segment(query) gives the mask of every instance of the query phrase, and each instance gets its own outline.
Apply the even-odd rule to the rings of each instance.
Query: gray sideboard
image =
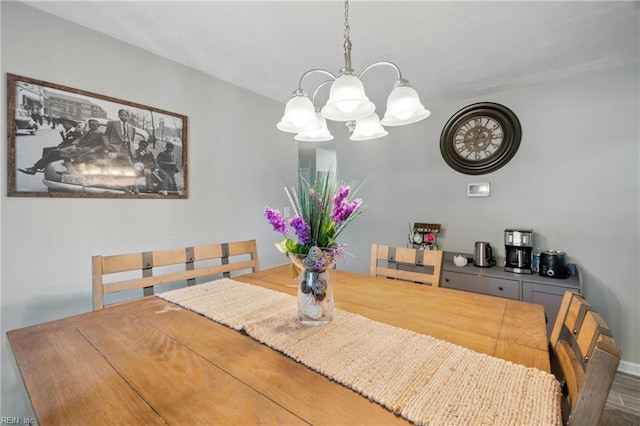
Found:
[[[518,274],[504,271],[504,262],[499,259],[496,266],[488,268],[477,267],[469,263],[465,266],[461,267],[455,265],[452,260],[454,255],[461,254],[466,257],[472,257],[472,255],[461,253],[451,253],[445,252],[442,269],[440,285],[445,288],[449,288],[519,300],[543,305],[547,319],[547,335],[550,336],[564,292],[568,290],[582,294],[582,282],[579,270],[575,265],[570,265],[573,275],[566,279],[558,279],[543,277],[536,273],[532,274]]]

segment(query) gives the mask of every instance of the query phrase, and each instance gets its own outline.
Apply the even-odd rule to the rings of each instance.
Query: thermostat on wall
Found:
[[[467,189],[467,197],[486,197],[490,196],[490,182],[484,183],[472,183],[468,184]]]

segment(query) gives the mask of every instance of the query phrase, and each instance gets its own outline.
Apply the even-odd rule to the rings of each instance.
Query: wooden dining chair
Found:
[[[614,380],[621,354],[605,321],[581,295],[566,290],[550,339],[550,346],[552,370],[563,387],[562,410],[565,425],[597,426],[604,409],[610,389]]]
[[[370,274],[374,276],[382,277],[424,284],[429,284],[434,287],[439,287],[443,254],[442,250],[426,250],[401,247],[392,247],[384,245],[372,244]]]
[[[95,311],[105,307],[105,295],[143,288],[142,296],[154,295],[154,287],[167,284],[177,286],[194,285],[198,279],[214,279],[218,277],[229,277],[259,270],[259,264],[256,240],[243,241],[134,253],[104,256],[98,255],[92,257],[93,306]]]

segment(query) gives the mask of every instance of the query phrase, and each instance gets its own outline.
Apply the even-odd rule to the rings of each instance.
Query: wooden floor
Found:
[[[640,426],[640,377],[618,372],[615,379],[606,404],[605,411],[600,422],[601,426]]]

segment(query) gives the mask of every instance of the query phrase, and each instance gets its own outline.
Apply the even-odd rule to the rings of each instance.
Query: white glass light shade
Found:
[[[384,129],[380,123],[380,120],[377,114],[373,113],[363,119],[356,120],[355,128],[352,135],[350,136],[350,140],[357,141],[376,139],[388,135],[388,132]]]
[[[314,124],[311,124],[303,129],[300,133],[299,133],[293,138],[299,141],[318,142],[325,141],[329,141],[334,139],[333,135],[328,131],[326,120],[319,111],[316,115],[318,122]]]
[[[416,91],[408,85],[394,87],[387,100],[387,109],[381,123],[385,126],[397,126],[414,123],[426,118],[430,115],[430,111],[426,110],[422,104]]]
[[[309,125],[314,123],[317,121],[315,113],[315,109],[312,102],[308,97],[301,95],[294,95],[287,103],[285,109],[285,113],[281,120],[276,126],[279,130],[293,133],[297,133]]]
[[[330,120],[339,121],[348,121],[355,120],[366,117],[375,111],[375,106],[366,96],[362,82],[356,76],[349,74],[343,74],[334,81],[331,86],[329,99],[326,104],[322,109],[323,116]]]

